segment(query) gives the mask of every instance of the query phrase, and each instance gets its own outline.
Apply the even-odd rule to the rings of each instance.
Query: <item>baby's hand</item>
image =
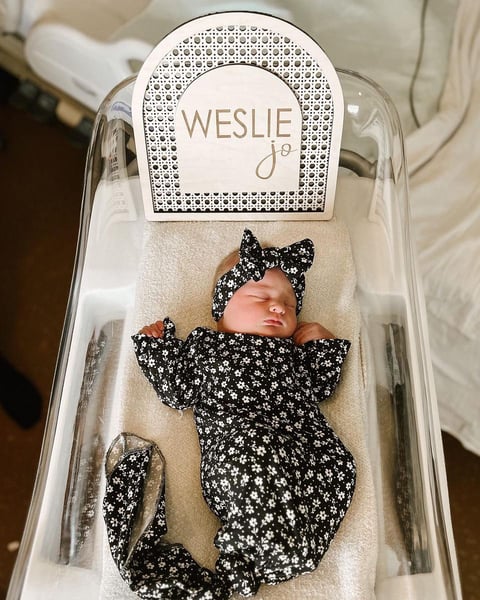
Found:
[[[320,339],[333,339],[335,336],[328,330],[320,324],[316,322],[306,323],[306,322],[299,323],[293,335],[294,344],[301,345],[309,341]]]
[[[149,325],[144,326],[139,332],[139,334],[143,334],[151,337],[158,338],[163,337],[164,332],[164,328],[163,321],[159,320]]]

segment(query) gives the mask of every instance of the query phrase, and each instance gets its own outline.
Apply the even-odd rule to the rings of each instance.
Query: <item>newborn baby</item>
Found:
[[[220,553],[213,573],[199,566],[182,546],[167,544],[158,539],[148,552],[150,567],[143,566],[137,544],[134,564],[117,561],[124,576],[143,598],[228,598],[233,592],[253,596],[261,583],[275,584],[315,569],[328,548],[350,504],[355,486],[355,461],[321,414],[318,403],[332,395],[340,377],[341,367],[351,343],[335,337],[319,323],[297,323],[305,288],[305,272],[313,264],[313,243],[308,239],[284,248],[262,248],[250,230],[245,230],[240,249],[226,259],[214,291],[212,313],[218,329],[198,327],[183,341],[176,338],[174,323],[168,318],[144,327],[133,339],[138,363],[160,398],[168,406],[182,410],[192,406],[201,448],[201,484],[206,503],[222,523],[214,542]],[[149,541],[166,533],[163,496],[156,514],[157,534],[147,531]],[[109,528],[109,538],[113,553],[120,542]],[[107,492],[111,509],[115,494],[113,485]]]

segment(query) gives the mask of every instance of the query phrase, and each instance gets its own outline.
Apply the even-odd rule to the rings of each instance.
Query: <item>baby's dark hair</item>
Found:
[[[240,248],[235,248],[237,249],[232,250],[229,254],[224,257],[218,265],[215,271],[212,289],[212,296],[215,292],[216,284],[220,278],[234,267],[239,262],[240,258],[239,252]]]
[[[239,252],[239,248],[236,248],[226,255],[218,265],[215,272],[214,277],[214,286],[218,280],[218,279],[234,267],[238,263],[240,259]]]

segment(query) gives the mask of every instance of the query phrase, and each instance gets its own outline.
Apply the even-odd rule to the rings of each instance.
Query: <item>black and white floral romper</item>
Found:
[[[217,590],[211,595],[189,593],[185,575],[181,586],[184,595],[143,595],[147,598],[228,598],[233,591],[245,595],[253,595],[261,583],[275,584],[315,569],[329,546],[350,504],[355,486],[355,464],[353,458],[334,432],[320,411],[317,403],[332,395],[340,377],[341,367],[351,343],[341,339],[314,340],[297,347],[293,340],[244,334],[218,332],[204,327],[196,328],[184,342],[176,338],[174,323],[166,318],[164,337],[159,339],[140,334],[133,336],[136,355],[140,366],[164,404],[177,409],[193,408],[201,449],[201,482],[206,503],[222,523],[214,541],[219,551],[215,574],[199,571],[182,556],[181,563],[193,579],[200,577]],[[156,572],[158,579],[172,580],[172,572]],[[200,583],[191,581],[191,589],[201,589]],[[169,569],[168,562],[161,560],[162,568]],[[179,545],[170,547],[177,553]]]

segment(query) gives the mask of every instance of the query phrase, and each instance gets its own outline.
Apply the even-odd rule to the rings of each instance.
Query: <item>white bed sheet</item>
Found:
[[[433,119],[410,135],[406,140],[407,156],[410,172],[410,194],[415,237],[426,298],[433,365],[443,429],[451,432],[469,449],[480,454],[480,370],[479,366],[480,346],[480,172],[480,3],[476,0],[460,0],[453,39],[448,76],[438,112]]]

